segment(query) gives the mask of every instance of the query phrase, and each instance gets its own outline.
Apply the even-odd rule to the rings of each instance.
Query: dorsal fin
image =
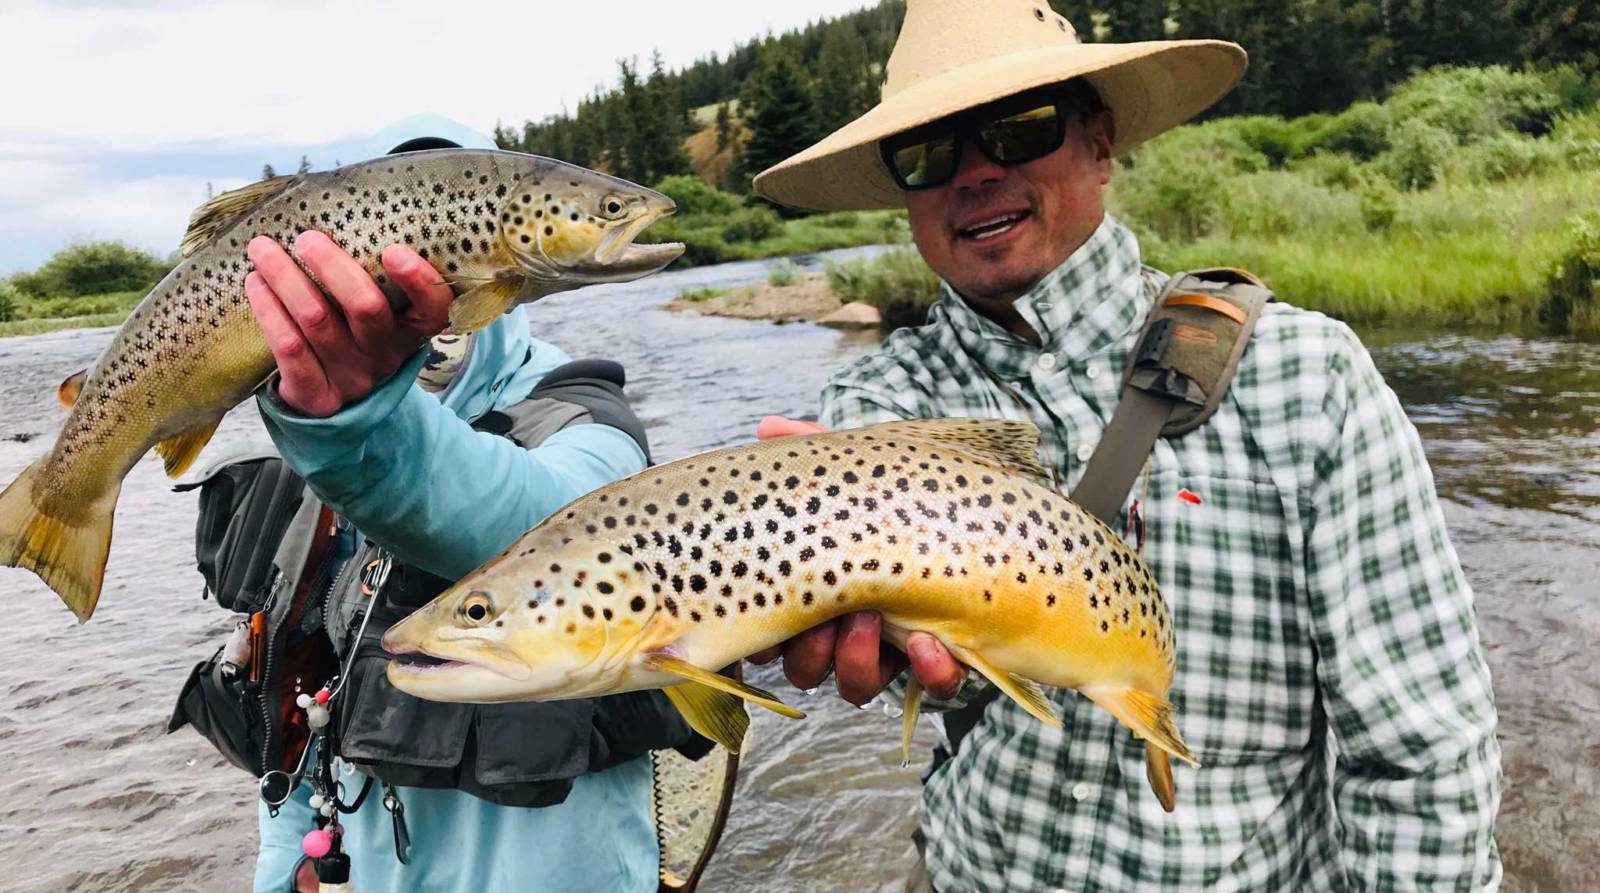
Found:
[[[298,177],[294,174],[267,179],[217,195],[197,208],[191,216],[188,227],[180,246],[180,253],[187,257],[208,243],[218,234],[232,225],[247,212],[267,198],[279,192]]]
[[[894,421],[859,429],[876,437],[897,437],[912,438],[947,447],[1007,470],[1031,476],[1043,481],[1050,481],[1051,474],[1038,460],[1040,433],[1035,425],[1026,421],[984,418],[943,418]]]

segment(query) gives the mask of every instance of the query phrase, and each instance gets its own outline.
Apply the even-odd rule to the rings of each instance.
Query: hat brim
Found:
[[[904,193],[891,178],[878,152],[878,141],[914,127],[1026,90],[1083,76],[1091,82],[1113,114],[1117,129],[1113,152],[1120,155],[1143,142],[1194,117],[1226,94],[1244,75],[1247,54],[1237,45],[1226,41],[1196,40],[1067,45],[1017,53],[962,67],[907,87],[809,148],[758,174],[752,185],[757,194],[783,205],[820,210],[868,210],[904,207]]]

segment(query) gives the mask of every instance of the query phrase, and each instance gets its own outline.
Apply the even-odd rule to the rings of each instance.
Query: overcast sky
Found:
[[[679,0],[675,2],[552,2],[548,0],[271,0],[0,0],[0,276],[34,266],[71,240],[116,237],[164,254],[175,248],[189,213],[203,198],[208,181],[220,190],[256,179],[264,162],[291,171],[303,153],[319,168],[353,160],[379,130],[416,114],[440,115],[482,132],[570,108],[597,86],[614,83],[617,59],[660,50],[671,69],[757,36],[871,5],[871,0]]]

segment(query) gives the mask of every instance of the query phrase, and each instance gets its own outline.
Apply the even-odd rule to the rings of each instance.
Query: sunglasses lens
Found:
[[[954,172],[955,160],[955,141],[953,137],[944,137],[917,143],[893,150],[890,157],[893,168],[903,187],[914,188],[936,184],[949,179]]]
[[[999,164],[1015,164],[1035,159],[1050,153],[1060,146],[1062,134],[1057,107],[1052,102],[1001,117],[980,126],[978,134],[987,152]]]

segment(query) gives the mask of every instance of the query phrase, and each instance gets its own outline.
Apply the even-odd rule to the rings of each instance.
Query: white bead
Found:
[[[330,714],[326,707],[319,705],[314,705],[307,710],[307,718],[309,726],[313,729],[320,729],[326,726],[330,720]]]
[[[331,803],[320,806],[319,813],[325,817],[331,817],[334,811],[334,807]]]
[[[309,806],[314,809],[319,809],[325,804],[325,799],[319,794],[314,793],[309,797],[308,802]]]
[[[310,694],[302,693],[297,696],[296,701],[297,706],[301,709],[307,709],[312,705],[313,700]]]

